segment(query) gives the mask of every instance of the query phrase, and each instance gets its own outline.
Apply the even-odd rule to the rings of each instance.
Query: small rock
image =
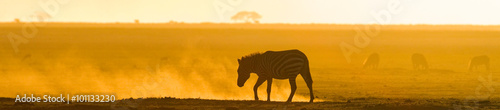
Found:
[[[414,102],[412,101],[413,100],[407,99],[403,102],[408,103]]]
[[[226,107],[226,110],[240,110],[238,108],[234,107]]]
[[[482,100],[484,101],[480,101],[477,103],[484,104],[489,104],[491,102],[488,100]]]

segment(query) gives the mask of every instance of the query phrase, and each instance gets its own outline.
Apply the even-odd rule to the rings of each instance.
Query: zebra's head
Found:
[[[252,64],[250,64],[246,61],[242,61],[242,59],[238,59],[239,66],[237,71],[238,73],[238,77],[237,84],[239,87],[243,87],[245,82],[249,79],[251,71],[249,70],[251,70],[250,65]]]

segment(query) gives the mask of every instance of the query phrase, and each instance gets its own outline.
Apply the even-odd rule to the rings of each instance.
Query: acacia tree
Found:
[[[242,21],[246,23],[259,23],[259,19],[263,18],[262,17],[261,15],[254,11],[241,11],[235,14],[235,15],[231,17],[231,20],[233,20],[237,22],[238,21]]]

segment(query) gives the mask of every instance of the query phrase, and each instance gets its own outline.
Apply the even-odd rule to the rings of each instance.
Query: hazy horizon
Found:
[[[206,0],[202,1],[190,0],[176,1],[178,0],[166,1],[151,0],[149,1],[135,1],[131,0],[123,1],[110,0],[112,1],[76,0],[20,0],[16,1],[0,1],[0,9],[5,10],[0,17],[0,22],[10,22],[17,18],[21,19],[21,21],[37,21],[28,17],[35,15],[48,15],[44,22],[81,22],[104,23],[133,23],[136,19],[143,23],[163,23],[171,21],[190,23],[201,23],[205,22],[222,23],[233,23],[230,17],[240,11],[254,11],[262,15],[261,23],[313,24],[425,24],[443,24],[486,25],[500,25],[500,15],[494,14],[494,10],[500,10],[500,1],[491,0],[473,1],[460,1],[444,0],[440,1],[424,0],[415,1],[413,0],[389,0],[375,1],[363,0],[345,1],[335,0],[327,1],[323,0],[301,1],[297,0],[291,1],[278,0],[269,2],[260,0],[256,1],[238,0],[231,2],[224,0]],[[373,13],[384,13],[384,11],[390,12],[390,19],[385,22],[377,22],[376,17]],[[385,16],[380,19],[387,19]]]

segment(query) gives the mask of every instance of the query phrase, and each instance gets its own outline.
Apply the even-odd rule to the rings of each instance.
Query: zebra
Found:
[[[416,53],[412,55],[413,68],[416,70],[427,70],[429,68],[428,65],[428,64],[425,57],[422,54]]]
[[[478,66],[483,65],[484,65],[487,71],[489,71],[490,64],[490,60],[488,56],[484,55],[480,56],[477,56],[472,58],[469,63],[469,72],[473,72],[474,68],[475,69],[477,70]]]
[[[306,83],[310,93],[310,102],[313,102],[314,97],[312,85],[313,81],[310,72],[309,66],[309,62],[305,54],[299,50],[293,49],[295,50],[275,51],[267,51],[264,53],[256,53],[245,56],[238,60],[239,66],[237,71],[238,73],[238,77],[237,84],[239,87],[243,87],[245,82],[249,79],[251,73],[255,73],[258,75],[258,79],[253,89],[254,95],[255,100],[259,100],[257,93],[257,89],[263,82],[267,81],[267,101],[270,101],[270,95],[271,87],[273,79],[288,79],[291,87],[291,92],[287,102],[291,102],[295,92],[297,88],[296,83],[296,77],[300,74],[303,78]]]
[[[366,69],[371,67],[371,69],[377,69],[379,62],[380,59],[378,54],[376,53],[371,54],[369,57],[366,57],[368,58],[364,61],[363,65],[363,69]]]

